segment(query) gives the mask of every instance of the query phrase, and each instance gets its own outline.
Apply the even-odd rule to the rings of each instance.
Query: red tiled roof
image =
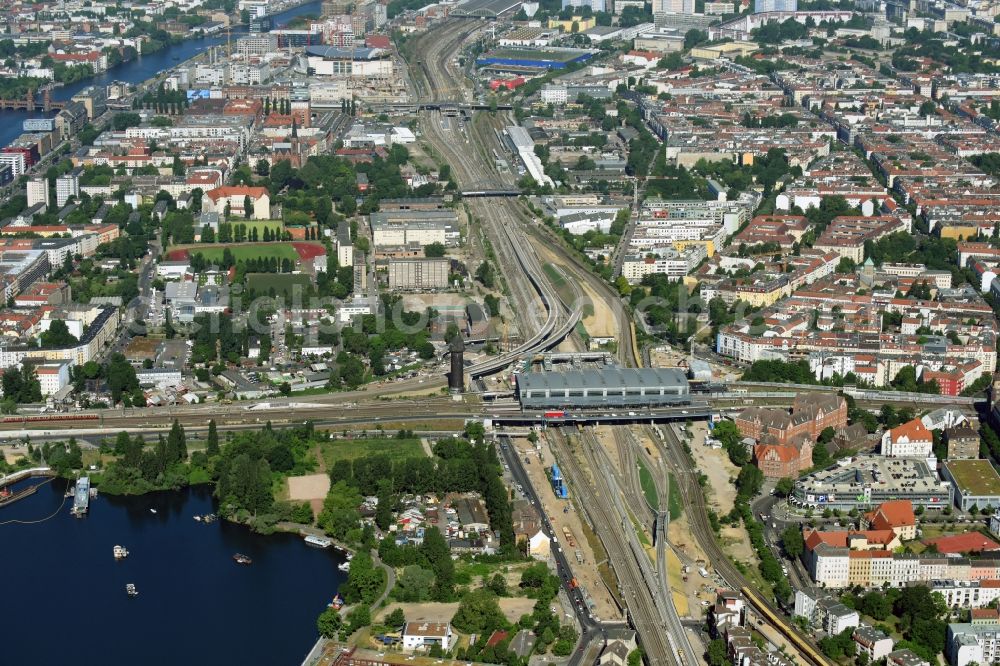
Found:
[[[923,424],[920,419],[916,418],[910,421],[890,430],[891,441],[895,442],[905,436],[910,441],[931,441],[932,437],[930,432]]]
[[[986,551],[1000,550],[1000,545],[994,540],[978,532],[965,532],[967,533],[939,537],[922,541],[927,545],[935,544],[939,552],[943,554],[964,553],[976,553]]]
[[[268,194],[267,188],[261,187],[234,186],[225,186],[210,190],[205,194],[214,201],[224,197],[241,196],[249,196],[253,199],[257,199]]]
[[[873,511],[866,514],[866,518],[870,521],[871,527],[878,529],[887,529],[915,525],[916,521],[911,502],[907,500],[894,500],[883,503]]]

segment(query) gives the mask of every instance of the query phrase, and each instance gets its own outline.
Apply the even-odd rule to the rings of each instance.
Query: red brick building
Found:
[[[766,478],[796,478],[801,473],[812,466],[812,458],[813,444],[808,440],[802,440],[800,447],[793,444],[757,444],[754,448],[754,461]]]
[[[735,424],[743,437],[751,437],[759,441],[767,438],[779,444],[787,444],[793,440],[805,437],[815,441],[825,428],[832,427],[835,431],[847,426],[847,404],[843,397],[834,394],[816,393],[814,394],[799,394],[794,401],[791,413],[781,409],[761,408],[749,408],[736,417]]]

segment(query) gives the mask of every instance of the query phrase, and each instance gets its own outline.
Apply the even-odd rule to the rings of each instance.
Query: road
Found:
[[[606,622],[602,623],[595,620],[587,608],[584,597],[579,588],[569,589],[568,583],[573,577],[572,568],[565,552],[554,542],[551,554],[556,563],[557,571],[567,589],[567,593],[572,604],[581,630],[581,636],[577,648],[569,659],[568,666],[588,666],[593,661],[584,661],[590,652],[589,647],[596,639],[602,643],[608,636],[608,630],[623,628],[623,623]],[[521,485],[527,498],[537,507],[542,518],[544,532],[550,539],[558,537],[541,507],[542,503],[508,438],[502,438],[499,452],[502,458],[507,464],[516,483]]]

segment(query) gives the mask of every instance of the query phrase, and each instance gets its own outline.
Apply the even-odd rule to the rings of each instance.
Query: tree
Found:
[[[78,343],[78,339],[69,332],[68,327],[65,321],[61,319],[53,319],[48,329],[41,334],[40,339],[42,346],[48,348],[60,348],[74,346]]]
[[[414,564],[405,567],[396,584],[393,594],[396,599],[406,602],[420,602],[429,600],[434,583],[434,572],[418,565]]]
[[[741,470],[735,483],[738,493],[737,501],[750,499],[758,493],[763,484],[763,473],[760,469],[753,465],[745,465]]]
[[[365,604],[370,604],[377,598],[384,584],[384,571],[380,568],[375,566],[370,553],[364,550],[359,550],[351,561],[347,581],[344,586],[344,595],[346,600],[350,602],[361,602]]]
[[[435,584],[432,592],[434,600],[441,601],[447,601],[454,597],[454,563],[451,557],[450,549],[439,529],[430,529],[425,531],[425,538],[421,550],[435,574]]]
[[[486,587],[499,597],[504,597],[508,595],[506,580],[503,574],[497,572],[489,581]]]
[[[186,460],[187,456],[186,438],[183,428],[175,418],[167,438],[168,464],[175,462],[182,462]]]
[[[804,550],[804,542],[801,530],[798,525],[789,525],[782,533],[781,539],[783,548],[787,556],[791,559],[795,559],[801,556]]]
[[[463,633],[480,633],[489,634],[496,630],[504,628],[507,624],[506,619],[498,604],[496,596],[490,590],[484,589],[472,590],[464,595],[452,620],[454,627]]]
[[[253,202],[250,196],[246,195],[244,198],[243,206],[244,210],[244,217],[249,220],[253,212]]]
[[[776,494],[782,497],[788,497],[792,492],[794,488],[794,480],[790,478],[786,477],[779,480],[776,484],[775,490]]]
[[[255,170],[258,176],[267,177],[270,171],[270,165],[268,161],[264,159],[259,159],[255,166]]]
[[[41,402],[42,398],[40,383],[32,366],[25,366],[19,369],[13,366],[6,369],[2,378],[3,393],[5,400],[10,400],[17,404]]]
[[[477,269],[475,276],[477,280],[487,288],[493,288],[495,285],[495,280],[494,269],[491,262],[487,260],[482,262]]]
[[[691,29],[685,33],[684,42],[684,49],[689,50],[699,44],[708,40],[708,35],[706,32],[695,29]]]
[[[218,455],[220,451],[219,441],[215,419],[210,419],[208,429],[206,444],[206,454],[210,456]]]
[[[322,636],[329,639],[335,638],[343,625],[342,617],[338,611],[328,606],[317,618],[317,629]]]
[[[403,609],[397,606],[394,610],[385,617],[384,624],[392,628],[397,629],[402,628],[406,621]]]
[[[731,662],[728,656],[726,643],[724,639],[719,638],[711,641],[708,646],[706,657],[709,666],[729,666]]]
[[[440,243],[430,243],[424,247],[424,251],[425,257],[432,258],[437,258],[444,257],[445,253],[445,246]]]

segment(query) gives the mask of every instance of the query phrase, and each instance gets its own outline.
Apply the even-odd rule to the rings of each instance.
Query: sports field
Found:
[[[279,260],[288,259],[294,262],[298,261],[299,255],[295,248],[289,243],[251,243],[249,244],[204,244],[184,247],[184,251],[190,255],[201,254],[207,261],[216,262],[222,259],[224,250],[228,248],[237,262],[252,259],[275,257]],[[180,250],[171,250],[171,256],[174,252]]]

